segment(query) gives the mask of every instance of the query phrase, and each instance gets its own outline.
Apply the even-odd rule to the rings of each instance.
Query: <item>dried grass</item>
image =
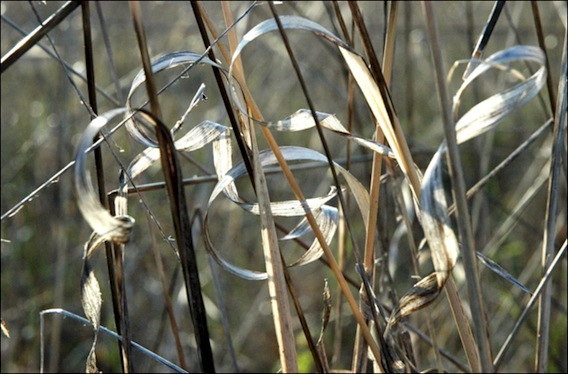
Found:
[[[72,117],[77,126],[49,140],[57,144],[77,143],[74,156],[58,149],[58,166],[48,165],[43,183],[24,182],[14,176],[14,165],[3,166],[3,193],[2,332],[2,371],[163,371],[239,372],[244,371],[322,372],[505,371],[566,371],[566,334],[551,328],[552,324],[566,325],[566,274],[557,267],[566,267],[566,25],[543,25],[541,12],[562,19],[561,5],[495,2],[492,9],[466,2],[469,23],[474,15],[487,20],[468,30],[468,40],[478,40],[474,48],[447,46],[451,37],[439,31],[462,31],[464,24],[442,18],[452,13],[435,3],[383,3],[384,19],[377,18],[378,3],[220,3],[162,4],[195,17],[196,26],[170,19],[165,28],[184,27],[183,38],[162,49],[152,25],[163,21],[159,5],[131,1],[128,7],[95,3],[100,27],[93,26],[90,2],[81,3],[81,17],[73,12],[79,3],[65,3],[42,24],[17,43],[2,43],[2,129],[14,141],[19,106],[8,107],[5,90],[17,90],[10,75],[21,76],[27,56],[39,45],[64,71],[64,81],[75,100]],[[49,210],[49,217],[63,216],[53,231],[65,232],[68,247],[57,250],[56,289],[45,283],[33,287],[29,307],[16,293],[28,284],[19,279],[14,267],[41,263],[38,272],[50,272],[39,254],[20,260],[27,251],[22,229],[33,224],[37,201],[44,203],[52,185],[65,192]],[[51,39],[60,26],[79,19],[85,74],[66,61],[63,47]],[[122,15],[130,22],[119,27],[131,37],[124,56],[115,52],[122,35],[112,32],[113,18]],[[291,66],[275,87],[262,84],[259,74],[284,74],[265,65],[272,62]],[[495,32],[515,32],[517,26],[536,30],[536,42],[521,34],[517,42],[502,41]],[[26,163],[10,153],[17,149],[2,139],[2,160]],[[523,245],[514,239],[523,224],[537,232]],[[396,42],[402,33],[405,53],[426,52],[420,61],[397,53]],[[302,103],[293,114],[277,105],[263,107],[268,98],[292,105]],[[497,126],[517,126],[516,138],[503,140]],[[42,244],[49,253],[63,238],[53,233]],[[24,326],[40,333],[32,346],[24,339]],[[40,316],[39,323],[21,321],[22,309]],[[55,5],[29,3],[36,17]],[[35,295],[46,292],[60,294],[41,303]],[[418,68],[410,75],[401,74],[401,64]],[[550,44],[554,38],[564,46],[561,56]],[[3,14],[3,28],[19,24]],[[73,272],[71,291],[61,278]],[[22,85],[14,96],[26,96],[30,87]],[[461,66],[464,70],[461,82],[452,73]],[[60,113],[63,104],[41,109]],[[534,251],[540,250],[541,265],[534,264]],[[80,334],[77,322],[92,327]],[[110,65],[110,71],[100,70],[99,63]],[[48,314],[69,317],[61,322]],[[40,42],[48,34],[50,48]],[[79,317],[79,303],[88,319]],[[16,5],[5,3],[6,14]],[[266,110],[277,119],[265,119]],[[104,40],[101,58],[99,38]]]

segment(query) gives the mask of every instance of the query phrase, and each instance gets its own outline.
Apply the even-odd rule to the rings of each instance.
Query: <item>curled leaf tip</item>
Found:
[[[86,157],[91,148],[93,140],[102,128],[107,125],[111,119],[124,111],[123,109],[115,109],[100,115],[92,121],[85,130],[83,134],[76,153],[74,171],[74,180],[76,196],[79,209],[85,219],[96,233],[100,236],[101,240],[107,240],[114,241],[118,243],[126,243],[129,239],[133,227],[135,222],[134,218],[126,215],[113,216],[103,207],[98,198],[92,183],[90,174],[86,164]]]

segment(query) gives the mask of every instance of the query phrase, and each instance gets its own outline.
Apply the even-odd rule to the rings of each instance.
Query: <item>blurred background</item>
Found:
[[[82,316],[80,286],[83,246],[92,231],[77,209],[70,168],[30,197],[31,193],[70,164],[84,127],[89,123],[82,13],[79,6],[1,75],[1,314],[11,333],[1,338],[1,372],[37,372],[40,367],[40,342],[45,342],[44,369],[50,372],[82,372],[92,341],[92,330],[78,321],[55,314],[45,314],[43,332],[40,328],[40,311],[58,307]],[[538,285],[552,133],[548,130],[470,201],[476,245],[533,291]],[[194,218],[195,242],[217,371],[272,372],[279,370],[278,353],[266,283],[243,280],[219,268],[207,255],[198,218],[204,213],[215,183],[214,179],[186,187],[189,215]],[[156,266],[155,248],[163,261],[168,284],[172,283],[172,296],[190,372],[198,369],[192,324],[177,261],[166,238],[174,234],[165,191],[156,190],[132,197],[128,213],[138,221],[125,255],[126,284],[133,340],[172,362],[178,362],[164,308],[164,296]],[[417,165],[423,172],[444,136],[431,56],[420,2],[406,1],[399,4],[394,70],[390,85],[393,101]],[[132,80],[142,66],[128,2],[89,2],[99,113],[124,105]],[[358,88],[350,99],[349,78],[339,53],[331,44],[307,32],[293,31],[288,34],[317,110],[333,114],[355,134],[371,139],[374,129],[370,113]],[[279,120],[307,105],[278,32],[257,39],[241,53],[248,84],[266,119]],[[502,122],[496,130],[460,146],[467,188],[482,178],[552,116],[546,87],[538,97]],[[433,3],[440,34],[446,71],[460,61],[449,84],[451,96],[459,86],[465,65],[492,10],[493,1],[450,1]],[[190,2],[140,1],[151,58],[182,50],[201,53],[205,50]],[[258,219],[219,196],[208,211],[212,239],[225,258],[242,267],[264,271]],[[191,112],[184,126],[188,129],[205,119],[230,126],[210,68],[200,67],[178,81],[160,96],[164,121],[171,126],[181,118],[200,84],[205,82],[207,99]],[[481,276],[494,353],[499,349],[529,297],[485,268]],[[60,1],[1,1],[1,56],[67,3]],[[382,248],[391,251],[389,267],[399,297],[413,284],[407,245],[399,238],[392,186],[386,183],[381,195],[379,226]],[[485,56],[517,44],[539,46],[530,2],[507,2],[485,51]],[[324,280],[333,278],[331,271],[319,261],[289,271],[315,338],[320,331]],[[549,365],[550,372],[566,372],[567,258],[552,278],[554,294]],[[553,87],[557,91],[566,25],[566,1],[538,2]],[[324,340],[333,369],[350,369],[356,322],[349,316],[339,319],[335,312]],[[335,161],[348,168],[367,189],[371,173],[371,152],[329,132],[325,134]],[[113,142],[101,145],[107,192],[118,187],[118,158],[126,165],[143,148],[132,141],[121,128],[113,137]],[[500,371],[507,372],[530,372],[534,364],[536,307],[518,335]],[[298,15],[313,20],[341,38],[342,34],[331,2],[286,1],[276,7],[280,15]],[[443,294],[424,313],[431,315],[439,346],[466,362]],[[358,2],[379,58],[384,46],[387,1]],[[504,73],[491,73],[472,86],[462,101],[462,113],[474,104],[509,86],[514,82]],[[295,171],[306,197],[325,195],[333,181],[326,167]],[[98,252],[91,260],[103,294],[102,325],[115,331],[104,250]],[[185,178],[214,175],[211,145],[181,160]],[[106,334],[100,334],[97,349],[99,368],[105,372],[121,371],[117,342]],[[297,133],[273,133],[279,144],[308,147],[324,153],[315,129]],[[259,22],[272,17],[268,4],[260,2],[235,27],[239,39]],[[293,198],[284,177],[275,172],[267,177],[273,202]],[[226,28],[219,1],[200,2],[220,33]],[[302,370],[315,371],[301,329],[295,325]],[[171,372],[146,356],[136,352],[135,369],[141,372]],[[431,348],[419,340],[416,353],[422,369],[436,366]],[[359,245],[365,244],[361,216],[354,205],[350,213]],[[566,240],[566,209],[560,208],[555,249]],[[282,242],[283,256],[291,262],[304,252],[295,242]],[[164,176],[157,165],[139,177],[138,184],[161,181]],[[357,280],[350,243],[346,242],[345,273]],[[255,199],[249,181],[245,177],[237,183],[244,198]],[[253,2],[229,2],[235,18],[244,13]],[[351,14],[345,1],[336,3],[351,31]],[[179,69],[156,76],[159,88],[178,73]],[[561,208],[566,206],[565,173],[559,192]],[[418,312],[409,320],[422,329],[424,320]],[[332,302],[339,300],[337,285],[331,281]],[[461,263],[454,272],[459,285],[463,285]],[[293,228],[297,220],[278,219],[284,227]],[[230,337],[223,328],[222,314],[227,317]],[[529,77],[531,67],[519,65],[518,69]],[[448,372],[459,370],[450,362],[443,363]],[[355,49],[362,53],[361,40],[355,37]],[[420,260],[426,275],[428,254]],[[236,363],[226,339],[233,341]],[[221,65],[229,66],[216,49]],[[339,244],[336,236],[331,247],[336,251]],[[268,147],[259,137],[260,149]]]

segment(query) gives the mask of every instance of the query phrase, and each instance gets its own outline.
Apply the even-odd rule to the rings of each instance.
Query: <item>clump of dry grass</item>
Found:
[[[538,44],[510,43],[487,53],[497,23],[513,11],[497,0],[483,28],[470,33],[477,41],[460,79],[447,70],[447,55],[436,4],[384,4],[384,29],[379,33],[366,12],[376,6],[354,2],[317,4],[329,11],[329,19],[314,20],[306,13],[317,5],[261,3],[239,4],[190,2],[196,26],[189,38],[196,39],[195,52],[178,48],[154,55],[148,23],[159,16],[145,13],[142,4],[133,0],[125,10],[133,27],[132,50],[136,73],[119,80],[100,4],[96,5],[107,50],[116,97],[99,87],[90,3],[80,4],[84,47],[86,99],[75,82],[74,73],[52,43],[54,53],[87,110],[87,128],[79,128],[75,159],[1,216],[6,222],[73,167],[73,202],[93,233],[89,237],[74,237],[73,247],[84,241],[79,295],[66,302],[80,302],[87,320],[64,308],[41,307],[41,372],[59,369],[62,325],[52,331],[50,345],[45,335],[47,315],[59,314],[90,325],[92,338],[79,355],[85,371],[120,370],[127,372],[170,369],[175,371],[396,372],[454,370],[480,372],[565,369],[566,363],[549,359],[560,355],[567,336],[550,329],[553,320],[566,324],[565,278],[554,281],[558,265],[565,266],[566,239],[558,228],[565,226],[566,180],[566,44],[553,72],[537,1],[530,9]],[[402,6],[408,28],[412,11],[420,11],[426,30],[422,35],[429,57],[424,56],[421,75],[401,79],[395,45],[402,28],[399,19]],[[521,249],[525,267],[508,260],[497,251],[519,220],[518,215],[546,184],[546,194],[538,221],[538,238]],[[17,61],[47,33],[72,14],[78,3],[69,3],[2,57],[2,77],[20,65]],[[510,126],[527,107],[543,115],[530,115],[522,126],[531,129],[544,122],[532,135],[519,134],[519,146],[502,159],[492,153],[497,125]],[[424,70],[431,74],[423,99],[407,101],[417,123],[405,124],[398,91],[425,79]],[[501,175],[516,176],[516,159],[522,158],[528,175],[545,168],[542,178],[522,182],[531,189],[500,186]],[[440,138],[416,137],[424,120],[420,105],[435,96],[433,120]],[[274,86],[262,83],[284,66],[289,73]],[[102,340],[108,335],[117,341],[116,364],[107,364],[113,343]],[[532,357],[517,364],[512,349],[531,350]],[[98,92],[110,99],[113,109],[99,111]],[[539,138],[545,162],[530,154]],[[427,157],[420,156],[417,144],[431,142]],[[274,55],[275,67],[265,66],[262,53]],[[503,217],[490,211],[497,206],[512,210]],[[536,303],[539,317],[526,322]],[[475,142],[477,149],[467,158],[467,146]],[[355,155],[363,155],[364,168],[358,168]],[[540,250],[541,264],[536,266],[533,251]],[[516,336],[536,341],[532,349]],[[12,317],[2,321],[3,330],[10,328]],[[493,182],[496,193],[483,193]],[[112,167],[118,178],[105,173]],[[115,332],[103,325],[114,322]],[[95,170],[95,188],[89,170]]]

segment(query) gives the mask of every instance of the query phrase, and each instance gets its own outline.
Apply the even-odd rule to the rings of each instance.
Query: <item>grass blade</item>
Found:
[[[268,193],[265,176],[260,162],[255,132],[251,130],[251,141],[253,156],[254,177],[261,221],[261,234],[267,273],[267,277],[273,316],[280,356],[280,361],[283,373],[298,372],[298,366],[294,335],[292,328],[290,309],[285,286],[284,266],[279,249]]]
[[[510,344],[517,333],[519,328],[526,318],[533,305],[540,299],[544,288],[546,288],[549,283],[550,277],[562,258],[566,254],[567,244],[565,240],[561,247],[545,272],[538,285],[533,293],[531,298],[523,310],[523,311],[517,320],[511,332],[508,336],[495,358],[494,363],[495,368],[498,369],[503,362],[504,357],[510,347]]]
[[[147,118],[144,119],[155,126],[160,149],[162,166],[164,174],[176,236],[176,242],[178,246],[178,251],[183,272],[186,291],[190,309],[190,313],[195,331],[196,342],[201,369],[205,372],[214,372],[215,368],[210,341],[206,314],[204,305],[192,236],[190,222],[188,215],[179,162],[175,154],[175,148],[170,131],[160,120],[148,112],[141,110],[141,114]]]
[[[480,358],[481,370],[485,372],[492,372],[491,349],[489,343],[489,337],[484,305],[480,285],[474,247],[473,236],[468,209],[465,197],[465,186],[460,157],[457,146],[456,135],[453,118],[451,112],[451,107],[445,84],[445,73],[442,63],[438,36],[431,2],[422,2],[430,39],[431,49],[436,75],[437,87],[441,105],[444,130],[448,151],[448,161],[450,165],[450,175],[452,179],[452,193],[456,206],[459,232],[462,245],[461,251],[466,273],[467,287],[474,325],[475,336]],[[453,245],[457,255],[456,241]],[[439,264],[449,270],[446,266],[448,264]],[[453,310],[458,310],[454,306]]]
[[[380,356],[378,348],[353,297],[348,288],[345,279],[336,262],[310,210],[306,208],[306,216],[317,239],[322,247],[333,272],[339,282],[340,288],[345,295],[351,309],[376,359],[379,360]],[[286,160],[283,156],[274,138],[267,127],[261,125],[261,130],[271,149],[276,157],[281,168],[284,173],[297,200],[304,202],[305,200],[297,182],[291,172],[289,168]],[[273,20],[267,20],[258,25],[247,33],[234,52],[229,70],[230,79],[233,79],[233,65],[243,47],[256,37],[266,32],[277,29],[277,27]],[[284,16],[279,19],[284,23],[288,24],[284,27],[289,27],[303,29],[311,31],[317,34],[338,42],[344,44],[327,31],[318,25],[305,19],[297,17],[288,17]],[[245,85],[241,84],[248,104],[254,120],[262,124],[267,122],[265,122],[260,110],[256,105]],[[244,77],[240,73],[236,78],[240,83],[244,83]],[[249,117],[249,110],[242,112]]]
[[[567,99],[566,86],[568,77],[567,48],[564,43],[562,59],[562,75],[559,81],[557,102],[556,103],[552,150],[549,177],[548,182],[544,237],[542,247],[542,255],[541,262],[543,274],[549,267],[554,251],[554,242],[555,238],[559,196],[559,189],[562,157],[563,149],[563,145],[566,139],[565,134],[567,111]],[[549,282],[544,288],[542,296],[539,299],[539,307],[537,333],[537,353],[536,357],[535,370],[539,372],[545,372],[548,368],[548,354],[552,289]],[[565,30],[565,42],[567,41],[568,31]]]

